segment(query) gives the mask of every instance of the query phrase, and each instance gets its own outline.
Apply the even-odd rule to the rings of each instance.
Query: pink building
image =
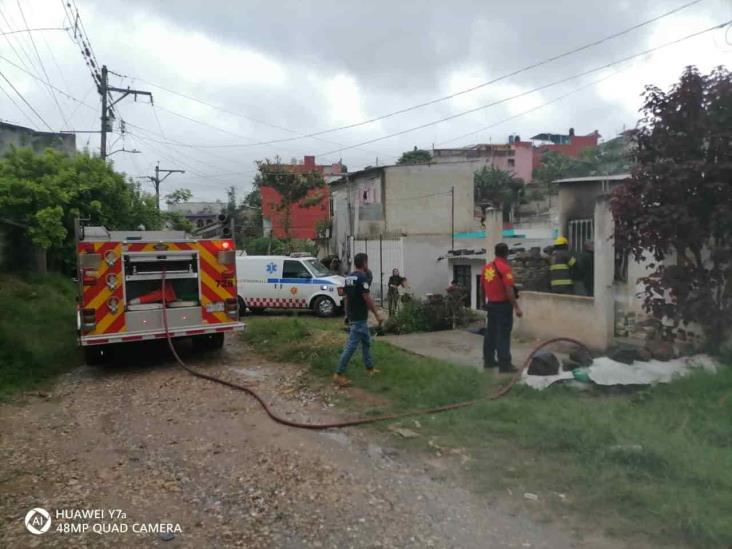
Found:
[[[439,163],[462,162],[468,161],[488,160],[491,165],[499,169],[510,172],[521,179],[526,183],[530,182],[532,178],[533,151],[531,142],[523,142],[517,137],[510,136],[508,144],[477,144],[459,148],[437,149],[432,149],[432,163]]]

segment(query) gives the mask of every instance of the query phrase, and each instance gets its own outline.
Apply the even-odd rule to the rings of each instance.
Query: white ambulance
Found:
[[[344,285],[345,281],[342,276],[334,275],[317,259],[313,257],[277,256],[259,256],[239,255],[236,259],[237,285],[240,311],[247,309],[256,313],[268,308],[289,309],[312,309],[318,316],[325,317],[334,316],[343,305]]]

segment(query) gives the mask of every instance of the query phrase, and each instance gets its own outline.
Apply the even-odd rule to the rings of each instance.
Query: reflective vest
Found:
[[[550,283],[552,288],[570,287],[574,284],[569,270],[575,265],[576,259],[570,254],[568,250],[555,250],[552,254],[550,261]]]

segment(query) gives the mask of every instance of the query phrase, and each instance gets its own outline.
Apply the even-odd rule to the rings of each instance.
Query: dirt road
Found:
[[[370,431],[309,432],[290,429],[271,422],[247,396],[187,375],[173,364],[162,347],[143,347],[103,368],[81,367],[64,377],[47,393],[28,395],[0,406],[0,496],[1,546],[6,547],[143,547],[163,545],[173,547],[561,547],[588,546],[589,539],[581,540],[553,525],[540,524],[498,508],[437,475],[433,465],[389,447],[389,438]],[[297,418],[336,419],[338,412],[328,403],[332,393],[314,394],[297,388],[300,366],[271,364],[252,354],[235,338],[217,355],[185,355],[189,364],[238,381],[252,382],[279,407]],[[36,507],[46,508],[53,516],[50,531],[32,536],[23,525],[27,511]],[[103,517],[90,519],[56,518],[58,510],[102,510]],[[90,528],[128,528],[128,532],[94,533],[57,532],[76,524],[88,524]],[[171,535],[158,532],[150,524],[170,523]],[[592,540],[591,546],[612,546],[607,540]],[[119,510],[126,518],[110,516],[109,509]]]

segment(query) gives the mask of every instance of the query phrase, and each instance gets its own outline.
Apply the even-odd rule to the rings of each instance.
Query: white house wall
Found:
[[[389,167],[385,168],[385,207],[386,229],[391,234],[422,235],[434,234],[449,235],[451,231],[451,188],[455,188],[454,221],[455,232],[464,232],[480,229],[480,223],[474,217],[473,173],[486,163],[478,161],[469,163],[430,164]]]

